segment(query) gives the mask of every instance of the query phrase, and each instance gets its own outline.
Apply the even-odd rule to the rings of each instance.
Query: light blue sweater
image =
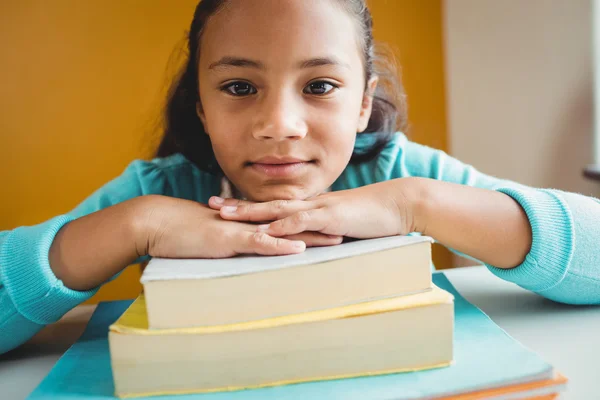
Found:
[[[485,175],[442,152],[411,142],[399,132],[376,159],[360,165],[350,165],[332,186],[331,190],[343,190],[401,177],[418,176],[500,191],[514,198],[525,210],[531,224],[533,236],[532,247],[523,264],[508,270],[487,266],[495,275],[556,301],[575,304],[600,304],[600,200],[557,190],[537,189]],[[220,194],[220,179],[198,169],[181,155],[174,155],[167,158],[132,162],[121,175],[98,190],[69,213],[34,226],[19,227],[13,230],[0,232],[0,353],[4,353],[26,341],[44,326],[57,321],[68,311],[94,294],[98,289],[83,292],[75,291],[66,287],[54,275],[49,265],[48,252],[55,235],[63,225],[74,219],[137,196],[152,194],[162,194],[206,203],[210,196]],[[356,147],[363,148],[368,144],[369,136],[358,137]]]

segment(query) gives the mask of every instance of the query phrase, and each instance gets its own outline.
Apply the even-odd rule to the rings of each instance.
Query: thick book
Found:
[[[149,327],[155,329],[221,325],[320,310],[430,290],[431,284],[431,238],[418,236],[395,236],[382,238],[354,241],[335,246],[308,248],[304,253],[282,256],[242,256],[224,259],[173,259],[153,258],[143,272],[141,280],[144,290],[148,313]]]
[[[489,399],[552,399],[554,394],[566,390],[567,380],[556,372],[552,365],[508,335],[480,310],[465,300],[454,288],[441,271],[433,274],[433,283],[454,295],[454,360],[450,367],[365,377],[321,381],[228,392],[168,396],[153,398],[163,400],[318,400],[325,399],[362,400],[366,399],[383,400],[452,399],[462,400]],[[83,335],[63,356],[30,396],[29,400],[62,399],[100,400],[114,399],[114,388],[108,341],[108,329],[124,312],[131,305],[131,301],[118,301],[99,304]]]
[[[144,298],[140,296],[115,324],[110,327],[109,342],[116,393],[119,397],[134,397],[156,395],[229,391],[314,381],[421,370],[448,366],[452,360],[453,340],[453,297],[449,293],[434,286],[431,291],[318,311],[234,324],[195,328],[149,329]]]

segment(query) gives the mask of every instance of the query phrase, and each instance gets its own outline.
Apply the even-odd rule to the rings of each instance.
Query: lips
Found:
[[[250,163],[250,166],[254,172],[266,177],[275,178],[291,178],[305,173],[306,169],[309,168],[313,161],[295,157],[287,156],[283,157],[267,156],[258,159]]]
[[[258,159],[252,162],[254,164],[267,164],[272,165],[291,164],[295,163],[308,162],[308,160],[294,157],[287,156],[281,157],[271,156],[267,156]]]

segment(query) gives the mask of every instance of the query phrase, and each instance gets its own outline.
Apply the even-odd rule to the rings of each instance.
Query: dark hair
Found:
[[[156,157],[164,157],[176,153],[180,153],[202,170],[218,175],[223,174],[213,152],[211,143],[197,114],[196,104],[199,100],[198,85],[198,64],[200,52],[200,38],[207,21],[210,17],[223,8],[228,0],[201,0],[196,7],[193,19],[187,37],[187,58],[181,71],[171,85],[165,109],[164,133],[156,153]],[[335,0],[357,20],[365,67],[365,86],[373,75],[379,76],[379,83],[373,97],[372,113],[366,129],[358,135],[376,135],[370,147],[360,153],[355,152],[349,162],[355,164],[374,159],[389,141],[396,130],[406,130],[407,118],[404,89],[398,77],[393,60],[389,54],[384,54],[374,45],[372,16],[364,0]]]

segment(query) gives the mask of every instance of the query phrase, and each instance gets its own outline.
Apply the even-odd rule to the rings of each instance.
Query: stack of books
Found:
[[[461,360],[454,360],[455,308],[454,300],[457,294],[443,275],[432,281],[431,265],[431,238],[416,236],[397,236],[376,239],[353,241],[331,247],[309,248],[304,253],[286,256],[243,256],[227,259],[152,259],[142,275],[143,292],[110,327],[108,337],[115,394],[119,397],[224,392],[239,396],[252,392],[262,398],[272,389],[284,390],[278,397],[312,398],[317,388],[332,382],[326,397],[347,398],[350,386],[352,394],[368,398],[373,395],[369,380],[380,378],[395,381],[395,389],[382,398],[485,398],[489,395],[522,393],[550,396],[564,387],[565,379],[536,357],[528,372],[514,371],[485,379],[477,378],[478,371],[464,382],[445,382]],[[419,386],[419,377],[427,378],[426,373],[441,373],[437,388],[425,379]],[[467,314],[455,323],[482,325]],[[510,337],[510,346],[519,345]],[[458,371],[463,376],[467,364]],[[497,337],[494,342],[502,349]]]
[[[319,380],[335,379],[445,367],[453,361],[453,296],[431,283],[431,238],[398,236],[370,240],[354,241],[331,247],[311,248],[300,254],[274,257],[246,256],[227,259],[200,259],[188,260],[152,259],[142,275],[144,292],[110,329],[109,338],[116,393],[120,396],[236,390]]]

